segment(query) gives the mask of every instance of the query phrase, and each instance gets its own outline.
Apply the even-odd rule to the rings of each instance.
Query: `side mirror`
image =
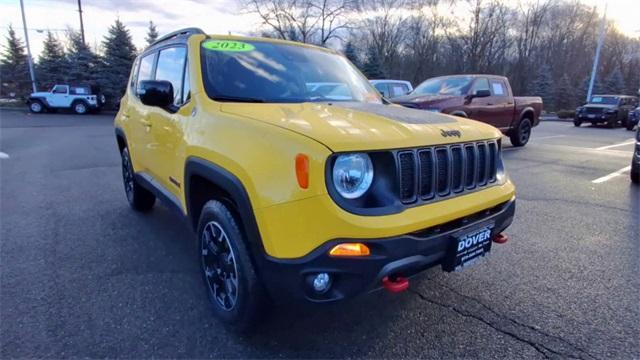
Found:
[[[491,94],[489,90],[484,89],[482,90],[477,90],[473,97],[481,98],[483,97],[487,97],[491,96]]]
[[[482,90],[478,90],[474,93],[470,94],[465,97],[467,103],[469,103],[475,98],[479,98],[492,96],[489,90],[484,89]]]
[[[174,93],[172,85],[169,81],[163,80],[144,80],[139,82],[138,90],[138,94],[142,103],[149,106],[155,106],[165,108],[173,104],[174,100]]]

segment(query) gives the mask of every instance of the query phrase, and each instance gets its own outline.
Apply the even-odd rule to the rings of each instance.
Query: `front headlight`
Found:
[[[336,159],[333,167],[332,176],[334,187],[341,196],[347,199],[354,199],[360,197],[368,190],[372,183],[374,174],[372,162],[369,155],[361,153],[355,153],[353,154],[347,154],[339,155]]]

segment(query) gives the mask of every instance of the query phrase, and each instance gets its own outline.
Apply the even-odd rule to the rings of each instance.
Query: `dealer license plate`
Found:
[[[491,236],[493,227],[493,223],[491,223],[469,231],[460,233],[455,235],[451,246],[447,258],[443,264],[444,271],[458,271],[470,266],[488,254],[491,249]]]

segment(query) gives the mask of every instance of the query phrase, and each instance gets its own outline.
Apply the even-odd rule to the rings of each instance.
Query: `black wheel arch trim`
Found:
[[[122,138],[122,139],[124,143],[123,149],[125,147],[129,148],[127,138],[123,129],[119,127],[115,127],[116,141],[118,138],[118,137]],[[123,150],[119,148],[119,151]],[[119,147],[119,144],[118,145]]]
[[[201,158],[192,156],[187,158],[185,163],[184,186],[187,212],[193,229],[197,229],[197,223],[198,219],[193,218],[192,214],[197,213],[197,209],[193,209],[190,193],[191,191],[191,178],[195,175],[202,177],[227,193],[236,206],[236,210],[241,219],[239,219],[244,232],[248,238],[252,251],[259,250],[262,254],[266,254],[261,238],[253,207],[247,191],[241,181],[233,174],[220,166]]]
[[[470,118],[469,117],[466,112],[459,110],[458,110],[450,113],[449,115],[462,117],[466,118]]]
[[[45,97],[31,97],[30,95],[27,102],[30,103],[34,101],[38,101],[42,103],[42,105],[46,107],[47,108],[51,107]]]
[[[539,121],[538,122],[539,116],[536,120],[535,111],[532,107],[526,107],[520,112],[519,116],[517,120],[516,126],[519,126],[520,122],[525,118],[529,118],[531,122],[532,127],[534,127],[538,125]],[[531,116],[529,117],[528,115],[530,112]]]

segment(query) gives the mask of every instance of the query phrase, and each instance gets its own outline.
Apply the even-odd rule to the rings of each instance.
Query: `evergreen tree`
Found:
[[[68,35],[69,47],[67,55],[68,72],[67,73],[67,81],[80,84],[95,83],[97,79],[97,73],[100,64],[100,60],[98,57],[82,40],[81,34],[79,32],[69,31]]]
[[[376,50],[373,46],[369,46],[367,53],[367,58],[365,62],[362,67],[362,71],[368,79],[382,79],[386,78],[381,65],[380,59]]]
[[[356,67],[360,68],[361,66],[360,61],[357,54],[356,49],[352,42],[348,41],[345,46],[344,53],[345,57],[351,61]]]
[[[553,88],[553,84],[551,70],[547,64],[542,64],[538,69],[532,82],[530,88],[532,95],[539,96],[542,98],[545,109],[556,110],[554,99]]]
[[[137,51],[134,45],[129,31],[118,18],[110,28],[102,43],[104,49],[103,64],[103,69],[100,80],[101,89],[107,98],[109,103],[113,104],[117,103],[124,94],[131,69]]]
[[[65,55],[63,46],[59,40],[48,30],[43,49],[38,59],[37,68],[38,77],[37,79],[42,89],[49,89],[57,83],[62,83],[68,81],[67,75],[68,67],[67,59]]]
[[[568,76],[565,73],[555,85],[554,92],[555,105],[558,110],[570,110],[574,108],[579,105],[577,101],[576,90],[574,86],[572,86],[571,82]]]
[[[7,45],[4,46],[4,50],[1,55],[0,62],[0,95],[6,95],[18,97],[22,97],[26,96],[31,92],[30,79],[27,56],[25,53],[25,48],[20,38],[18,38],[13,28],[9,24],[8,33],[6,37]]]
[[[145,39],[148,45],[150,45],[154,42],[156,41],[159,36],[156,25],[152,22],[154,21],[149,21],[149,25]]]
[[[606,78],[603,84],[603,89],[605,93],[610,94],[623,94],[626,88],[625,81],[620,68],[616,67],[609,74]]]

